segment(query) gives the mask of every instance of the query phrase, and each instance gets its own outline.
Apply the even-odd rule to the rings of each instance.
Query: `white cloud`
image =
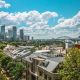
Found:
[[[19,29],[21,29],[21,28],[24,29],[24,34],[26,34],[26,35],[35,36],[36,39],[38,36],[39,38],[53,38],[62,35],[72,36],[72,35],[75,35],[73,36],[74,37],[74,36],[76,37],[77,36],[80,34],[80,11],[78,12],[78,14],[73,17],[74,18],[64,19],[64,17],[63,18],[58,20],[58,22],[60,22],[58,25],[56,25],[56,26],[52,27],[47,24],[50,18],[53,18],[53,20],[56,20],[54,19],[55,17],[58,17],[58,14],[54,12],[49,12],[49,11],[45,12],[41,14],[38,11],[29,11],[29,12],[23,12],[23,13],[17,12],[17,13],[8,13],[8,12],[4,12],[2,11],[0,12],[0,23],[2,25],[2,24],[5,24],[6,25],[6,32],[8,28],[12,27],[13,25],[15,25],[17,26],[20,25],[20,23],[26,23],[26,25],[30,25],[29,27],[25,27],[23,26],[23,27],[18,28],[18,33],[19,33]],[[65,20],[63,21],[63,19]],[[62,20],[63,22],[61,22]]]
[[[31,11],[27,13],[28,12],[19,13],[21,12],[14,13],[10,13],[10,14],[7,12],[5,12],[1,11],[0,14],[0,24],[13,25],[19,25],[21,23],[26,23],[28,25],[36,25],[36,23],[40,24],[38,23],[43,24],[47,24],[49,19],[49,18],[53,17],[53,18],[58,16],[57,13],[53,12],[45,12],[41,14],[37,11],[33,10],[35,11]]]
[[[55,12],[45,11],[47,12],[42,13],[41,16],[41,21],[48,21],[50,19],[48,18],[53,18],[58,17],[58,14]]]
[[[64,22],[62,22],[55,26],[53,28],[56,34],[59,32],[64,31],[64,29],[68,30],[70,32],[76,33],[77,32],[79,27],[80,27],[80,12],[79,10],[78,14],[73,17],[74,18],[65,19]],[[67,34],[66,33],[66,35],[67,35]]]
[[[64,17],[62,19],[61,17],[58,21],[58,23],[59,23],[65,20]]]
[[[3,7],[7,8],[11,6],[12,5],[8,4],[4,1],[0,0],[0,8],[4,8]]]

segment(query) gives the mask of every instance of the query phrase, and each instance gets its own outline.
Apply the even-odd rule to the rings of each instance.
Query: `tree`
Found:
[[[4,74],[4,71],[1,71],[1,66],[0,68],[0,80],[7,80],[6,74]]]
[[[5,55],[6,56],[2,56],[1,59],[2,65],[7,65],[10,60],[10,57]]]
[[[9,70],[11,69],[9,68],[15,68],[16,67],[16,63],[14,62],[9,62],[7,65],[6,69]]]
[[[0,64],[0,80],[7,80],[7,78],[5,74],[5,71],[2,71],[1,68],[1,61]]]
[[[64,69],[58,70],[59,78],[62,80],[80,80],[80,50],[76,48],[71,49],[73,50],[68,50],[68,52],[65,56],[65,60],[62,64],[63,68]]]
[[[28,51],[34,52],[36,47],[35,45],[34,47],[30,48],[30,50]]]
[[[13,75],[15,80],[17,80],[23,76],[23,72],[26,70],[24,65],[22,63],[16,62],[18,63],[14,62],[9,62],[6,68],[7,69],[9,69],[10,73]],[[15,73],[16,73],[16,74],[15,75]]]
[[[11,45],[15,45],[13,46],[19,47],[19,46],[16,42],[12,42],[8,44]]]
[[[5,53],[4,55],[1,51],[0,54],[0,60],[2,56],[5,56]]]
[[[6,64],[10,61],[10,57],[6,55],[2,52],[0,52],[0,61],[2,64],[3,65],[8,65]]]
[[[5,44],[1,44],[0,42],[0,49],[4,49],[3,48],[7,46]]]

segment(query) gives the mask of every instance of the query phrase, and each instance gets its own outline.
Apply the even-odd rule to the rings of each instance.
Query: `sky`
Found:
[[[74,38],[78,37],[79,35],[80,37],[80,0],[0,0],[0,26],[5,24],[5,28],[6,30],[4,31],[8,32],[8,29],[11,28],[13,27],[11,26],[16,26],[17,28],[17,33],[19,36],[19,30],[22,29],[24,30],[24,35],[29,35],[31,38],[33,35],[34,39],[49,39],[56,38],[62,36],[68,36]]]

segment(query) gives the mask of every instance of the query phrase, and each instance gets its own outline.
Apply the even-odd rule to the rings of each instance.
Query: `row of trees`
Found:
[[[14,41],[14,42],[10,40],[7,41],[3,44],[9,44],[14,45],[16,42],[18,45],[27,46],[40,46],[44,45],[42,46],[50,45],[54,44],[54,43],[58,45],[59,47],[59,45],[63,47],[65,48],[65,44],[63,42],[59,41],[37,41],[39,40],[26,42],[22,41]],[[60,45],[60,44],[61,44],[62,45]]]

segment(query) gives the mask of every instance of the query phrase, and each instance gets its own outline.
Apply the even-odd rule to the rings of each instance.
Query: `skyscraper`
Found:
[[[30,36],[27,36],[27,41],[31,40],[30,39]]]
[[[33,38],[32,36],[32,40],[33,42]]]
[[[8,34],[9,38],[13,38],[13,32],[12,28],[9,28],[8,30]]]
[[[23,41],[24,36],[23,31],[23,29],[20,29],[20,37]]]
[[[17,35],[17,30],[16,26],[13,26],[12,31],[13,29],[13,39],[15,39]]]
[[[27,41],[27,37],[28,36],[24,35],[24,41]]]
[[[5,35],[5,40],[7,38],[8,34],[8,32],[6,32]]]
[[[5,40],[5,25],[4,25],[2,26],[1,27],[1,39]]]

